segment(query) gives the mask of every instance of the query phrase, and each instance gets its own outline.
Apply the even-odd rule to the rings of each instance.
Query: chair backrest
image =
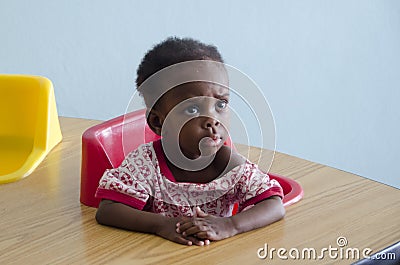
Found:
[[[156,135],[149,127],[146,122],[145,115],[145,110],[139,110],[113,119],[102,124],[97,131],[97,138],[109,160],[112,167],[114,168],[119,166],[127,154],[136,149],[142,143],[154,141],[160,139],[160,136]]]
[[[0,136],[11,135],[19,137],[29,138],[33,140],[35,135],[37,124],[37,117],[40,110],[38,109],[39,95],[42,89],[39,79],[33,78],[17,78],[14,76],[2,76],[0,79]]]
[[[53,88],[51,81],[45,77],[24,75],[0,75],[0,183],[11,182],[26,176],[38,165],[49,151],[60,141],[62,137],[58,119]]]

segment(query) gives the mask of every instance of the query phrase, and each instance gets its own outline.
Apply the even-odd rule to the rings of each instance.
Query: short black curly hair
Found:
[[[167,67],[178,63],[195,60],[210,60],[222,63],[225,63],[217,48],[213,45],[206,44],[191,38],[186,38],[170,37],[156,45],[145,54],[137,70],[136,85],[138,89],[142,83],[148,78],[155,73]]]

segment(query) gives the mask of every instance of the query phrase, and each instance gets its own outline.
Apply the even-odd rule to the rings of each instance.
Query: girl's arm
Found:
[[[96,219],[99,224],[121,228],[127,230],[155,234],[162,237],[177,243],[188,245],[200,245],[209,244],[208,239],[206,242],[198,239],[192,236],[184,236],[176,232],[176,222],[183,221],[188,218],[171,218],[158,214],[138,210],[127,205],[109,200],[102,200],[96,213]]]
[[[206,214],[197,207],[196,210],[196,215],[192,218],[178,222],[176,231],[184,236],[194,236],[200,239],[219,240],[233,236],[237,234],[245,232],[268,225],[279,220],[284,217],[285,211],[281,199],[277,196],[273,196],[258,203],[251,208],[236,215],[229,217],[218,217]]]
[[[256,229],[268,225],[277,221],[283,218],[285,214],[285,209],[282,202],[281,198],[278,196],[273,196],[269,198],[258,203],[251,208],[236,215],[230,217],[232,220],[234,228],[237,233],[241,233]]]

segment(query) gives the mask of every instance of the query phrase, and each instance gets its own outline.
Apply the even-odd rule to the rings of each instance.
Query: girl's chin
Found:
[[[204,149],[202,149],[201,152],[201,156],[210,156],[214,155],[218,152],[218,148],[216,147],[214,147],[213,150],[209,149],[210,148]]]
[[[211,146],[203,147],[205,146],[200,146],[200,150],[195,153],[197,154],[193,154],[193,153],[190,155],[184,153],[184,156],[188,158],[188,159],[195,160],[201,158],[211,157],[216,155],[216,154],[220,148],[220,146]]]
[[[208,156],[215,155],[221,147],[223,145],[212,144],[214,145],[209,144],[211,145],[200,145],[199,147],[201,155],[202,156]]]

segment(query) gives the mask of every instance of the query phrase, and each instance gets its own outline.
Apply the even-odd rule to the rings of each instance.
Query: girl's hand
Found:
[[[193,237],[201,239],[207,244],[209,244],[209,240],[221,240],[232,236],[236,234],[235,229],[232,222],[230,218],[213,216],[205,213],[198,207],[195,207],[195,213],[193,218],[186,218],[177,223],[176,224],[176,231],[183,236],[188,237]]]
[[[177,243],[190,246],[193,245],[202,246],[206,244],[204,241],[191,235],[183,235],[179,233],[177,233],[176,228],[176,223],[179,222],[185,222],[187,218],[188,217],[181,218],[183,217],[179,217],[175,218],[165,218],[165,221],[159,227],[156,232],[156,235]]]

